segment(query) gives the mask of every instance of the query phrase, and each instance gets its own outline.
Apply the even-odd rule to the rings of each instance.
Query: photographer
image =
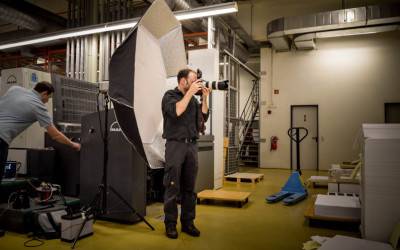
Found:
[[[197,75],[195,71],[188,69],[184,69],[179,71],[177,78],[179,86],[174,89],[166,92],[162,100],[162,110],[164,121],[163,136],[166,140],[164,184],[165,188],[164,200],[165,224],[167,237],[176,239],[179,236],[176,228],[178,213],[177,206],[177,198],[180,193],[181,209],[181,215],[180,219],[182,227],[182,231],[197,238],[201,232],[194,226],[196,199],[196,195],[194,192],[195,183],[198,169],[198,151],[197,140],[199,137],[200,124],[202,120],[207,121],[209,114],[207,100],[211,90],[203,86],[201,79],[197,79]],[[201,108],[199,103],[193,96],[200,91],[202,94],[202,101]]]

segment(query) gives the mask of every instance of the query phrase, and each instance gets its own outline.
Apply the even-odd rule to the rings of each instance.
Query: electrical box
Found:
[[[65,215],[61,216],[61,240],[64,241],[69,242],[73,242],[79,231],[85,219],[83,218],[81,214],[74,214],[72,215]],[[88,221],[85,224],[78,238],[79,239],[93,234],[93,215],[88,215],[89,217]]]

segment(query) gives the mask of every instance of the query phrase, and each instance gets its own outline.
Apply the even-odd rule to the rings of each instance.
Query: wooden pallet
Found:
[[[226,201],[233,202],[237,202],[239,208],[240,207],[241,207],[248,202],[249,197],[251,193],[249,192],[228,191],[222,190],[204,190],[197,194],[197,203],[199,204],[204,200]]]
[[[226,181],[231,181],[233,180],[239,183],[243,180],[250,181],[253,183],[259,182],[260,181],[264,178],[264,174],[252,173],[236,173],[234,174],[228,175],[224,177]]]

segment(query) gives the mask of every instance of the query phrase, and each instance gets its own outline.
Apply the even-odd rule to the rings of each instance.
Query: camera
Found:
[[[209,88],[210,88],[213,90],[227,90],[229,87],[229,80],[215,81],[204,81],[203,79],[203,83],[204,87]],[[197,69],[197,79],[202,79],[202,71],[199,69]],[[198,95],[202,95],[202,91],[199,91],[195,94]]]

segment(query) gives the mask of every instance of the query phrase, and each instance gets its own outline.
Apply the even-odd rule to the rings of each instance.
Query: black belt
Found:
[[[197,141],[197,139],[195,138],[184,138],[182,139],[168,139],[168,141],[175,141],[185,143],[196,143]]]

